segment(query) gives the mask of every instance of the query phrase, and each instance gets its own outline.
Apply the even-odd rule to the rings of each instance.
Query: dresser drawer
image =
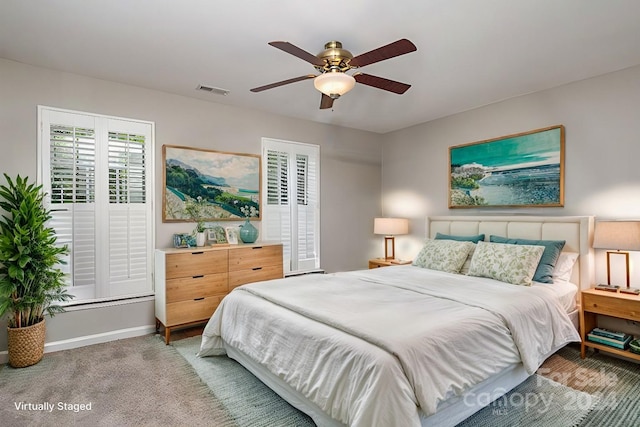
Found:
[[[228,273],[213,274],[166,280],[166,302],[169,303],[223,294],[227,293],[229,289],[228,284]]]
[[[168,254],[166,257],[166,279],[170,279],[184,277],[192,277],[196,275],[205,275],[219,273],[223,273],[227,271],[228,255],[228,250],[215,251],[198,251],[183,253]]]
[[[281,278],[283,277],[283,267],[281,261],[278,265],[274,265],[239,271],[233,271],[229,273],[229,291],[234,288],[243,284],[260,281]]]
[[[209,319],[223,298],[222,296],[214,296],[195,300],[183,301],[167,304],[166,308],[167,310],[166,316],[167,320],[167,324],[164,326],[172,326],[200,321]]]
[[[256,268],[263,268],[267,266],[280,265],[282,264],[282,245],[274,245],[272,246],[259,246],[247,248],[234,249],[229,251],[229,271],[250,270]]]
[[[607,291],[602,291],[603,295],[595,295],[587,293],[582,293],[582,303],[584,307],[584,311],[606,315],[610,315],[631,320],[640,320],[640,300],[632,300],[615,297],[609,297],[606,295]]]

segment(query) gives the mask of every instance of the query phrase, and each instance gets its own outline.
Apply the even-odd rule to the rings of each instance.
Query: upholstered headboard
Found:
[[[571,281],[576,284],[582,289],[587,289],[593,286],[595,278],[593,263],[593,250],[591,246],[594,227],[594,218],[590,216],[450,216],[434,216],[427,218],[426,229],[426,238],[434,238],[437,232],[453,235],[472,235],[485,234],[485,240],[489,241],[489,235],[497,235],[512,238],[518,238],[567,241],[562,251],[575,252],[579,254],[578,260],[573,270]]]

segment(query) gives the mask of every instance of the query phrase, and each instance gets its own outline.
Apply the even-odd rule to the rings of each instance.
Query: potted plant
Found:
[[[203,216],[204,215],[205,201],[200,195],[195,199],[188,199],[185,205],[185,210],[187,214],[192,220],[196,222],[196,226],[193,231],[193,235],[196,239],[196,245],[200,247],[200,246],[204,246],[206,239],[205,233],[206,227]]]
[[[68,253],[68,248],[57,245],[55,231],[46,224],[51,217],[50,212],[43,204],[44,198],[42,187],[28,182],[28,177],[22,178],[18,175],[14,182],[8,175],[4,174],[7,184],[0,186],[0,208],[4,211],[0,220],[0,318],[7,313],[8,333],[8,348],[9,364],[14,367],[25,367],[39,362],[43,356],[45,333],[45,313],[51,316],[65,310],[56,302],[69,301],[73,297],[68,294],[63,279],[64,274],[57,266],[65,262],[61,257]]]

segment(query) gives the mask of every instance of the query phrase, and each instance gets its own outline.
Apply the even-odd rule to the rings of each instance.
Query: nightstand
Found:
[[[407,265],[413,262],[410,260],[403,260],[393,259],[387,260],[383,258],[376,258],[374,259],[370,259],[368,262],[369,269],[391,266],[400,265]]]
[[[587,340],[587,334],[597,326],[597,315],[603,315],[623,319],[635,321],[640,321],[640,296],[592,289],[581,291],[580,328],[580,332],[582,341],[581,346],[581,358],[585,358],[586,354],[586,348],[588,347],[640,361],[640,354],[636,354],[628,350],[622,350],[592,342]]]

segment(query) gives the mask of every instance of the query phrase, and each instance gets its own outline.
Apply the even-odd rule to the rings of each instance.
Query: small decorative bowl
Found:
[[[634,353],[640,354],[640,339],[635,339],[631,341],[629,345],[630,346],[630,350]]]

